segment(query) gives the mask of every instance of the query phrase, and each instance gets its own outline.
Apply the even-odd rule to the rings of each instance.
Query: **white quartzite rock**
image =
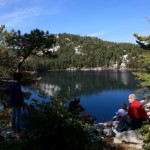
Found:
[[[132,143],[143,144],[143,140],[141,140],[142,136],[137,130],[131,130],[127,131],[121,132],[122,139],[125,141],[129,143]]]

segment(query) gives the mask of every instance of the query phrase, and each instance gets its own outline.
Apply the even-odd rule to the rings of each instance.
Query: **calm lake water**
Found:
[[[67,97],[69,91],[70,99],[70,100],[74,99],[74,97],[78,95],[80,98],[82,106],[86,109],[86,112],[90,114],[96,118],[98,122],[104,122],[110,120],[111,120],[114,115],[114,114],[120,107],[122,103],[126,103],[128,106],[128,95],[135,92],[138,88],[139,89],[138,85],[138,81],[136,81],[134,77],[130,71],[121,71],[113,70],[111,71],[74,71],[70,72],[66,71],[50,71],[50,72],[35,74],[40,77],[41,75],[42,79],[40,82],[36,83],[33,85],[28,87],[26,86],[23,87],[23,91],[29,91],[33,93],[30,99],[34,98],[39,100],[39,101],[43,100],[39,97],[40,94],[38,93],[42,93],[46,94],[45,100],[49,100],[50,96],[53,96],[57,94],[64,95],[64,97]]]

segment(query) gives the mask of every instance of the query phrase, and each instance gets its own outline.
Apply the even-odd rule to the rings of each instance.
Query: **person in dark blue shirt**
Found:
[[[78,115],[83,118],[86,122],[90,122],[93,123],[96,119],[97,118],[90,116],[92,115],[87,114],[86,111],[80,103],[80,99],[77,95],[74,100],[70,102],[69,106],[68,111],[76,115]]]
[[[22,77],[22,74],[20,73],[15,73],[13,77],[13,81],[9,83],[11,84],[8,85],[7,92],[8,96],[11,102],[11,104],[10,104],[12,107],[13,108],[12,113],[12,127],[16,136],[19,136],[21,132],[20,123],[21,109],[23,102],[23,93],[21,88],[20,81]]]
[[[85,110],[80,104],[80,99],[77,95],[74,100],[75,101],[72,101],[70,102],[68,110],[73,113],[79,115],[80,113],[85,111]]]

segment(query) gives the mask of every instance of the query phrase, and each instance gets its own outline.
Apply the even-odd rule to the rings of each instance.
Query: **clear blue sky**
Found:
[[[117,42],[128,42],[135,43],[135,37],[133,37],[134,32],[140,35],[149,35],[150,31],[150,21],[148,21],[148,17],[150,20],[150,0],[0,0],[0,25],[5,25],[7,30],[13,29],[17,30],[21,30],[22,33],[28,33],[32,30],[37,28],[41,30],[48,31],[55,34],[62,33],[67,33],[76,34],[82,36],[94,36],[102,39],[103,40]]]

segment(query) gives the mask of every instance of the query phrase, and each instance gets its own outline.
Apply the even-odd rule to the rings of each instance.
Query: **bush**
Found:
[[[147,121],[146,120],[142,126],[143,127],[139,129],[141,130],[139,130],[142,135],[143,135],[144,144],[143,148],[144,146],[144,150],[149,150],[150,144],[150,131],[149,122]]]
[[[87,123],[85,123],[83,119],[81,117],[73,115],[72,113],[68,112],[66,107],[65,106],[65,102],[55,99],[50,102],[43,102],[39,105],[36,100],[29,106],[29,110],[28,117],[26,118],[28,121],[28,126],[21,138],[20,142],[15,143],[15,146],[14,145],[14,143],[10,142],[8,143],[9,147],[13,148],[12,147],[11,145],[18,148],[18,150],[28,149],[29,150],[63,150],[61,149],[70,150],[91,150],[95,149],[97,145],[95,141],[97,141],[98,137],[95,133],[91,125]]]

